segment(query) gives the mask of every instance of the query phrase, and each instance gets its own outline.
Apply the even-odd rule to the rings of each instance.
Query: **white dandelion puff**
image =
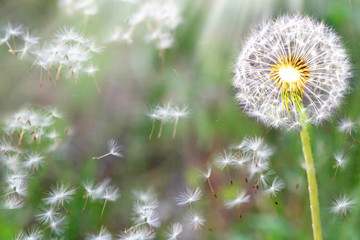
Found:
[[[285,184],[282,180],[277,177],[275,177],[271,185],[268,189],[265,190],[265,194],[267,195],[271,195],[272,197],[276,197],[281,190],[285,187]]]
[[[51,189],[52,190],[48,193],[48,197],[42,199],[47,205],[56,206],[60,206],[66,211],[68,215],[72,215],[70,213],[64,205],[64,204],[69,202],[73,197],[75,193],[75,189],[71,188],[69,187],[71,186],[61,183],[57,183],[56,186],[52,186]]]
[[[185,191],[180,192],[179,196],[175,198],[176,201],[178,206],[190,205],[194,202],[195,202],[201,199],[202,193],[199,187],[195,188],[197,189],[188,188],[188,186],[185,190]]]
[[[115,139],[110,139],[108,142],[108,153],[105,154],[101,156],[97,157],[93,157],[93,159],[100,159],[108,156],[111,155],[122,158],[123,156],[122,154],[123,146],[119,145],[118,144]]]
[[[356,132],[357,128],[357,127],[353,121],[348,118],[343,118],[339,121],[338,126],[338,128],[340,132],[347,134],[351,137],[356,144],[360,144],[359,143],[355,138],[353,135],[353,132]]]
[[[103,219],[103,215],[104,213],[105,207],[108,201],[114,202],[115,201],[121,196],[120,193],[119,189],[113,186],[107,186],[104,190],[104,196],[103,194],[102,199],[104,199],[104,203],[101,214],[101,220]]]
[[[196,231],[197,230],[202,229],[200,228],[204,227],[205,223],[206,222],[204,217],[198,213],[193,211],[191,212],[190,212],[186,215],[185,220],[186,224],[192,229]]]
[[[24,202],[23,199],[18,196],[14,194],[8,196],[4,199],[3,206],[4,209],[18,209],[23,207],[24,206]]]
[[[236,63],[235,75],[233,83],[236,93],[236,97],[241,107],[247,114],[268,126],[275,127],[283,127],[289,129],[300,129],[301,121],[298,111],[299,105],[307,115],[309,123],[318,124],[329,117],[340,102],[347,90],[349,80],[351,76],[349,59],[338,35],[323,23],[298,15],[286,15],[275,19],[270,19],[255,27],[245,43]]]
[[[28,169],[33,169],[38,170],[41,165],[42,165],[44,158],[40,154],[36,153],[31,153],[33,154],[28,154],[26,158],[24,163],[24,167]]]
[[[182,232],[183,231],[183,227],[180,223],[176,222],[177,223],[173,223],[164,234],[167,240],[177,240],[179,236]]]
[[[36,219],[40,222],[44,224],[47,224],[52,222],[56,220],[56,218],[58,218],[60,214],[55,207],[51,206],[48,208],[43,208],[41,213],[36,215]]]
[[[231,166],[237,161],[237,157],[236,154],[231,151],[226,151],[224,150],[223,154],[218,154],[218,155],[215,160],[215,162],[214,162],[217,167],[222,170],[223,170],[225,167],[228,174],[230,181],[231,185],[233,185],[233,182],[230,173],[229,166]]]
[[[344,152],[340,151],[341,152],[338,152],[334,154],[335,162],[336,162],[333,167],[335,168],[335,172],[333,178],[331,180],[332,183],[335,179],[339,168],[343,168],[346,164],[348,160],[348,156],[346,156]]]
[[[240,206],[241,204],[248,203],[250,200],[250,195],[247,195],[246,192],[241,192],[241,193],[237,195],[237,197],[233,200],[228,201],[225,203],[225,207],[229,209],[232,208]]]
[[[334,214],[341,215],[347,215],[353,208],[357,203],[357,201],[353,199],[352,199],[345,195],[341,195],[341,196],[336,197],[334,201],[333,202],[333,207],[332,205],[331,210]]]
[[[207,171],[198,171],[200,172],[200,176],[205,180],[203,181],[207,181],[213,196],[216,198],[217,198],[217,196],[212,185],[210,178],[212,172],[212,168],[211,164],[208,164],[207,167]]]
[[[112,239],[112,235],[110,233],[107,229],[106,227],[102,226],[101,227],[99,233],[96,234],[92,233],[86,234],[85,240],[110,240]]]

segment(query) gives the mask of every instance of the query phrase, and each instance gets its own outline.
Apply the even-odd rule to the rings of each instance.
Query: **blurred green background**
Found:
[[[347,116],[359,123],[360,106],[360,92],[357,87],[358,69],[360,62],[360,0],[296,0],[292,1],[268,0],[178,0],[182,10],[183,23],[175,31],[175,46],[165,52],[165,67],[161,62],[154,44],[144,42],[140,33],[134,33],[134,42],[131,46],[124,43],[106,44],[103,52],[95,55],[93,61],[101,70],[96,74],[102,93],[98,94],[91,78],[84,74],[77,85],[73,79],[62,78],[56,86],[46,82],[39,88],[39,69],[26,73],[32,62],[22,61],[9,54],[5,46],[0,46],[0,117],[15,111],[26,104],[41,106],[53,105],[63,112],[73,134],[64,147],[50,156],[38,176],[31,179],[25,208],[14,210],[0,210],[0,239],[9,239],[19,231],[35,224],[34,215],[39,213],[39,204],[51,185],[61,180],[77,188],[76,198],[67,206],[73,215],[67,218],[67,227],[63,239],[83,239],[85,233],[94,231],[104,225],[114,234],[131,225],[131,208],[134,202],[132,190],[153,187],[160,196],[160,215],[165,219],[156,239],[164,239],[161,233],[171,221],[179,220],[183,209],[175,206],[173,197],[185,186],[200,186],[205,193],[198,207],[207,219],[206,229],[184,237],[184,239],[264,239],[268,240],[289,239],[312,239],[312,232],[305,172],[301,169],[302,155],[301,143],[298,132],[288,132],[267,128],[242,113],[234,99],[232,85],[233,67],[242,42],[252,25],[260,22],[265,18],[293,12],[309,15],[333,27],[341,36],[350,56],[354,74],[351,91],[344,100],[343,106],[333,115],[333,119],[312,131],[312,145],[317,172],[324,239],[359,239],[360,207],[356,206],[350,215],[342,218],[331,215],[330,208],[335,195],[345,193],[360,200],[360,148],[348,137],[338,132],[336,126],[340,117]],[[275,150],[271,168],[286,182],[286,187],[276,199],[260,197],[238,210],[224,210],[222,198],[231,190],[226,174],[216,171],[211,180],[221,199],[213,199],[207,185],[198,177],[197,169],[204,169],[209,161],[230,144],[255,135],[263,137]],[[80,15],[67,16],[55,0],[2,0],[0,4],[0,25],[4,26],[9,22],[25,24],[33,33],[49,40],[55,31],[64,26],[73,26],[89,35],[96,35],[100,44],[114,25],[125,26],[129,9],[128,5],[114,1],[99,1],[101,6],[97,15],[86,18]],[[145,114],[151,106],[169,101],[174,105],[188,105],[192,112],[190,119],[180,121],[176,139],[171,139],[173,124],[166,124],[161,139],[148,140],[152,122]],[[89,203],[87,211],[82,216],[81,211],[84,202],[81,182],[87,179],[100,180],[111,176],[114,184],[120,188],[122,195],[118,201],[107,205],[104,220],[100,221],[102,202]],[[106,141],[111,138],[116,138],[120,144],[125,146],[125,157],[120,159],[110,157],[96,162],[92,157],[106,151]],[[338,150],[344,150],[349,157],[348,165],[339,171],[334,183],[328,182],[334,173],[334,153]],[[242,183],[240,188],[247,188],[246,184]],[[240,211],[243,218],[237,218]]]

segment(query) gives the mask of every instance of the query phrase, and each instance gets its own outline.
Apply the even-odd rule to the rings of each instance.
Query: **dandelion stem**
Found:
[[[38,232],[38,234],[42,234],[48,229],[52,226],[50,225],[48,225],[48,226]]]
[[[61,204],[61,205],[63,208],[67,213],[67,214],[71,216],[71,214],[68,210],[64,205],[62,201]]]
[[[335,172],[333,177],[331,181],[331,183],[334,182],[334,181],[336,177],[339,166],[337,163],[335,166]]]
[[[86,198],[82,212],[83,215],[87,204],[87,203],[89,196],[87,193]]]
[[[40,68],[40,82],[39,83],[41,89],[42,86],[42,68]]]
[[[160,138],[162,134],[163,123],[161,120],[159,132],[158,134],[158,138]]]
[[[103,208],[101,214],[101,221],[103,219],[103,215],[104,211],[107,201],[107,199],[105,199]]]
[[[217,196],[213,188],[209,177],[207,180],[212,193],[215,198],[217,198]]]
[[[359,143],[353,136],[349,130],[348,133],[351,137],[355,143],[359,145]]]
[[[179,118],[176,118],[175,121],[173,133],[172,138],[175,139],[177,127],[178,122]]]
[[[155,119],[153,119],[152,128],[151,132],[149,136],[149,140],[153,139],[152,138],[155,125]]]
[[[62,67],[62,64],[60,64],[57,70],[57,72],[54,84],[57,85],[58,80],[60,79],[60,75]]]
[[[140,223],[135,225],[126,230],[125,229],[125,233],[127,233],[133,229],[135,228],[135,229],[145,224],[146,224],[146,222],[142,222]]]
[[[95,77],[94,75],[93,78],[93,79],[96,87],[99,94],[101,93],[101,90]]]
[[[230,173],[228,166],[226,166],[227,171],[230,181],[232,187],[233,183]]]
[[[96,157],[91,158],[95,160],[96,158],[97,160],[105,157],[111,155],[110,151],[109,153],[107,153],[101,156],[97,157]]]
[[[23,142],[23,137],[25,133],[25,130],[23,129],[19,137],[18,143],[18,147],[20,147],[20,146]]]
[[[313,233],[314,240],[322,240],[322,235],[320,215],[320,211],[318,195],[318,191],[316,177],[314,164],[312,156],[309,133],[308,132],[309,126],[307,122],[307,117],[302,107],[297,108],[302,121],[302,129],[300,133],[302,143],[302,147],[306,165],[306,169],[308,184],[309,193],[310,201],[310,208],[312,221]]]

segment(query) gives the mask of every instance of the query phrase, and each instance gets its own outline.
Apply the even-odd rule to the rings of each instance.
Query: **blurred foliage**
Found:
[[[141,41],[142,36],[136,36],[134,45],[118,44],[107,45],[102,54],[98,54],[94,61],[100,69],[96,76],[103,92],[98,94],[92,80],[83,75],[77,85],[73,80],[61,79],[58,85],[46,84],[40,88],[38,83],[39,71],[26,72],[31,63],[20,61],[8,53],[5,47],[0,47],[0,98],[1,116],[14,111],[25,104],[43,105],[55,105],[63,112],[73,131],[72,139],[65,149],[52,155],[37,177],[30,180],[29,195],[25,208],[16,210],[0,210],[0,239],[9,239],[22,229],[35,224],[34,215],[38,213],[40,200],[53,184],[59,180],[70,183],[79,191],[69,206],[72,216],[68,218],[65,239],[81,239],[87,233],[106,225],[113,234],[131,225],[132,191],[153,186],[158,194],[165,212],[160,214],[181,217],[181,209],[166,208],[180,189],[185,185],[200,186],[204,189],[206,200],[199,205],[207,220],[207,229],[185,239],[229,239],[233,240],[254,239],[310,239],[312,232],[305,172],[301,169],[302,152],[300,139],[297,132],[287,132],[266,128],[243,114],[234,100],[231,83],[234,62],[250,27],[266,17],[275,16],[290,12],[298,12],[310,15],[325,22],[341,35],[350,56],[354,71],[352,90],[346,97],[343,105],[330,121],[312,131],[312,141],[319,187],[322,224],[325,239],[359,239],[360,207],[356,206],[350,215],[340,219],[330,213],[331,203],[336,195],[346,193],[360,200],[360,148],[351,139],[337,131],[336,127],[339,116],[349,116],[359,124],[360,107],[360,92],[357,87],[358,69],[360,62],[360,2],[356,0],[298,0],[294,1],[250,0],[191,0],[182,2],[184,21],[177,30],[175,47],[166,51],[164,68],[154,46]],[[213,199],[207,185],[198,178],[197,169],[202,169],[225,147],[246,137],[257,135],[263,137],[276,151],[273,160],[273,168],[286,183],[286,188],[276,199],[260,198],[238,211],[225,210],[222,201]],[[9,21],[24,24],[46,39],[64,25],[74,26],[90,35],[95,35],[101,40],[112,25],[125,23],[127,6],[116,3],[117,9],[110,4],[103,4],[98,15],[88,20],[81,16],[66,16],[54,0],[2,0],[0,12],[0,22],[3,26]],[[180,122],[176,139],[171,140],[172,125],[165,125],[162,138],[149,141],[148,136],[152,124],[145,114],[149,107],[168,101],[180,106],[187,105],[192,109],[192,118]],[[110,176],[123,193],[121,199],[107,206],[104,220],[100,222],[101,202],[89,202],[87,211],[82,216],[81,211],[84,201],[80,184],[87,179],[99,180]],[[123,159],[108,158],[95,162],[91,157],[106,151],[106,141],[114,136],[127,149]],[[328,182],[334,173],[334,162],[333,153],[343,148],[350,160],[347,166],[339,171],[334,183]],[[227,175],[217,171],[213,178],[214,185],[222,199],[235,190],[228,185]],[[156,239],[164,239],[160,233]]]

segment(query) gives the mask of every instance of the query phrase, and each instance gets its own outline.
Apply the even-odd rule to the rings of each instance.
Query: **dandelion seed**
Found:
[[[265,194],[267,195],[271,195],[272,197],[276,197],[281,190],[285,187],[285,183],[280,179],[277,177],[275,177],[275,178],[272,183],[272,184],[269,188],[265,190]]]
[[[82,210],[82,215],[85,211],[86,207],[89,196],[90,197],[94,196],[95,192],[95,188],[93,184],[94,183],[88,182],[87,183],[83,183],[83,186],[86,192],[85,198],[85,202]]]
[[[179,223],[176,222],[171,225],[165,233],[164,236],[165,236],[167,240],[177,240],[179,236],[183,230],[183,226]]]
[[[269,184],[269,181],[271,177],[274,173],[273,171],[268,171],[265,173],[261,172],[258,177],[258,184],[263,188],[267,188]]]
[[[133,193],[135,197],[135,198],[144,203],[152,203],[157,202],[157,197],[155,193],[154,192],[153,188],[148,188],[148,189],[144,191],[140,190],[134,190]]]
[[[231,152],[228,152],[224,150],[224,152],[223,154],[219,154],[217,158],[215,160],[215,164],[218,168],[222,170],[225,168],[226,168],[230,181],[231,185],[233,185],[233,182],[230,174],[229,167],[230,166],[234,163],[237,159],[235,154]]]
[[[331,181],[332,182],[334,181],[337,173],[338,169],[344,167],[348,159],[348,157],[342,152],[337,152],[339,153],[335,153],[334,156],[336,162],[334,166],[333,167],[335,168],[335,172],[333,177]]]
[[[57,217],[52,220],[48,226],[38,232],[39,234],[43,234],[46,230],[51,229],[55,234],[60,235],[62,234],[64,230],[63,228],[65,224],[65,217]]]
[[[44,208],[40,214],[36,215],[37,220],[42,223],[44,224],[48,224],[55,221],[59,216],[60,213],[59,213],[55,207],[51,206],[48,209]]]
[[[95,73],[100,70],[92,64],[90,66],[85,69],[85,72],[89,75],[87,76],[91,76],[93,79],[95,85],[97,89],[98,93],[102,93],[101,92],[100,88],[95,77]]]
[[[156,120],[161,120],[161,116],[157,110],[159,108],[158,106],[154,108],[155,109],[151,111],[151,112],[146,115],[149,116],[152,121],[152,128],[149,136],[149,140],[153,139],[152,138],[155,125]]]
[[[154,111],[156,111],[157,115],[159,115],[160,125],[160,127],[158,135],[158,139],[160,138],[162,134],[163,124],[171,120],[171,113],[172,109],[169,103],[163,107],[158,105],[158,107],[157,105]]]
[[[42,165],[44,159],[41,155],[36,153],[33,153],[28,155],[24,163],[24,167],[28,169],[33,169],[37,170],[40,168],[38,167]]]
[[[24,232],[20,232],[15,238],[15,240],[39,240],[43,238],[39,235],[39,230],[37,228],[33,227],[25,233]]]
[[[155,238],[155,233],[144,227],[139,227],[141,228],[136,228],[136,231],[130,231],[128,230],[123,232],[119,234],[117,239],[120,240],[132,240],[143,239],[150,240]]]
[[[73,197],[75,193],[75,189],[71,189],[69,185],[66,185],[62,183],[57,183],[56,186],[52,186],[51,191],[47,194],[50,195],[42,200],[48,205],[55,206],[59,206],[59,205],[66,211],[68,215],[72,215],[71,214],[64,205],[64,203],[68,203]]]
[[[7,197],[6,197],[3,203],[3,208],[6,209],[18,209],[23,207],[24,205],[24,201],[16,195],[13,194]]]
[[[188,213],[185,219],[185,222],[187,222],[187,225],[194,230],[197,230],[203,227],[204,227],[205,223],[205,219],[199,214],[196,212],[192,212]]]
[[[231,163],[232,166],[236,168],[244,168],[249,161],[251,160],[250,156],[246,155],[238,155]]]
[[[103,219],[103,215],[104,213],[105,207],[108,201],[114,202],[115,201],[120,197],[119,189],[112,186],[107,186],[104,191],[104,196],[101,198],[105,200],[104,203],[101,214],[101,220]]]
[[[98,234],[87,234],[85,238],[85,240],[110,240],[112,239],[112,235],[110,233],[106,228],[107,227],[101,226],[100,230]]]
[[[217,198],[217,196],[215,192],[211,183],[210,178],[212,170],[212,168],[210,164],[208,164],[207,169],[207,171],[206,172],[200,171],[200,174],[203,179],[208,182],[209,186],[213,196],[216,198]]]
[[[5,195],[15,194],[18,195],[19,199],[27,195],[27,181],[28,175],[25,173],[19,172],[15,172],[10,174],[6,177],[7,188],[9,192]]]
[[[244,203],[248,203],[249,202],[251,197],[244,192],[241,192],[234,200],[228,201],[225,203],[225,207],[229,209],[232,208],[236,207]]]
[[[331,208],[331,211],[335,214],[341,215],[345,215],[346,216],[353,208],[357,203],[357,201],[353,199],[352,199],[345,195],[341,195],[341,196],[336,197]]]
[[[174,119],[175,122],[174,127],[173,133],[172,136],[173,140],[175,138],[178,122],[180,118],[187,118],[190,114],[189,108],[185,107],[181,109],[177,107],[170,111],[170,117]]]
[[[187,187],[185,191],[181,192],[180,192],[179,196],[175,198],[176,201],[178,206],[190,205],[190,208],[192,203],[197,201],[201,199],[202,193],[199,187],[198,187],[195,189],[189,188]]]
[[[354,137],[352,134],[354,132],[356,132],[356,126],[354,122],[347,118],[344,118],[339,121],[338,128],[342,133],[345,133],[349,135],[353,140],[356,144],[360,144],[359,143]]]
[[[323,23],[318,22],[308,17],[303,17],[299,15],[286,15],[273,20],[268,20],[256,27],[244,45],[243,49],[238,58],[235,71],[235,75],[233,83],[236,91],[236,98],[244,111],[248,114],[266,125],[273,127],[283,127],[287,129],[301,129],[301,121],[298,111],[299,105],[307,115],[308,123],[318,124],[329,117],[334,110],[340,103],[348,87],[348,81],[351,76],[349,60],[339,38],[334,31]]]
[[[122,153],[121,151],[123,150],[123,146],[117,144],[116,140],[114,139],[110,139],[108,142],[108,153],[105,154],[99,157],[93,157],[93,159],[100,159],[108,156],[111,155],[118,157],[123,157]]]
[[[251,153],[254,157],[256,161],[265,161],[269,159],[273,154],[273,149],[270,147],[265,143],[263,138],[259,137],[254,137],[252,138],[247,138],[243,140],[242,147],[243,151],[247,153]]]

